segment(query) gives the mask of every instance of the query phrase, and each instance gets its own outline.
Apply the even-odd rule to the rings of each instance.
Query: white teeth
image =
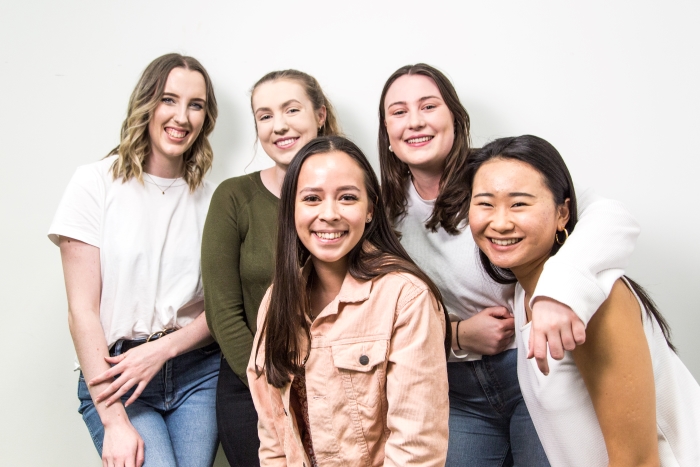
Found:
[[[183,138],[186,136],[187,132],[174,129],[175,128],[166,128],[166,132],[171,136],[175,138]]]
[[[424,136],[424,137],[409,139],[408,138],[407,143],[412,144],[420,143],[429,141],[430,140],[434,137],[431,136]]]
[[[503,240],[497,239],[493,239],[492,237],[491,242],[493,243],[500,246],[506,246],[514,244],[519,242],[522,239],[516,238]]]
[[[315,232],[315,233],[319,238],[327,240],[332,240],[340,237],[345,234],[343,233],[345,232]]]
[[[278,141],[275,143],[279,146],[287,146],[292,144],[296,140],[293,138],[289,138],[291,139],[280,140],[282,141]]]

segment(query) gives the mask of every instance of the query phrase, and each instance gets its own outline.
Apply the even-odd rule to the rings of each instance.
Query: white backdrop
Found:
[[[173,50],[198,57],[213,78],[221,113],[213,137],[215,161],[210,177],[214,182],[268,165],[265,154],[254,146],[254,127],[249,108],[249,89],[267,71],[294,67],[316,76],[336,106],[345,132],[364,149],[378,169],[376,152],[377,104],[384,81],[398,66],[423,61],[442,69],[451,78],[471,116],[475,146],[496,137],[530,133],[546,138],[560,150],[580,186],[595,186],[600,194],[622,200],[640,222],[643,231],[627,273],[649,288],[670,323],[684,363],[700,379],[700,311],[693,293],[700,284],[700,251],[696,172],[700,150],[694,140],[700,127],[700,3],[681,1],[652,2],[470,1],[259,1],[185,1],[153,2],[0,0],[0,158],[0,204],[2,259],[3,328],[0,349],[0,466],[96,466],[100,464],[77,409],[76,376],[72,371],[74,353],[67,326],[66,302],[58,249],[46,239],[46,232],[67,182],[77,166],[99,159],[116,145],[128,98],[142,70],[153,58]]]

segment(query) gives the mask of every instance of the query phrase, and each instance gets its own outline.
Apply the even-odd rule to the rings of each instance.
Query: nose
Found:
[[[489,223],[489,227],[495,231],[501,233],[506,233],[512,231],[514,228],[514,224],[510,218],[509,211],[503,208],[499,208],[494,210]]]
[[[289,130],[288,124],[286,123],[286,119],[284,115],[284,114],[277,117],[274,119],[274,123],[273,130],[275,134],[281,135],[285,133]]]
[[[425,124],[423,117],[420,111],[410,111],[409,114],[409,128],[412,130],[417,130],[423,128]]]
[[[188,107],[187,103],[183,102],[176,107],[175,114],[172,119],[178,124],[181,125],[185,125],[188,121]]]
[[[320,220],[328,222],[337,221],[340,217],[337,207],[337,205],[334,199],[328,199],[323,201],[320,206],[319,217]]]

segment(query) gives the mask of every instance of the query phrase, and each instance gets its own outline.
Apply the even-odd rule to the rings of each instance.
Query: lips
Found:
[[[293,145],[299,138],[300,137],[289,137],[287,138],[281,139],[274,142],[274,143],[278,148],[285,149]]]
[[[412,138],[406,140],[406,143],[411,144],[418,144],[427,142],[433,139],[435,137],[433,136],[421,136]]]
[[[315,231],[314,234],[315,235],[322,240],[328,241],[337,239],[347,234],[347,231],[325,232],[321,232]]]
[[[181,139],[185,137],[189,132],[185,130],[182,130],[171,127],[166,127],[165,130],[168,135],[172,137],[177,139]]]
[[[521,238],[501,239],[489,238],[490,242],[494,244],[500,246],[507,246],[515,244],[521,241],[523,239]]]

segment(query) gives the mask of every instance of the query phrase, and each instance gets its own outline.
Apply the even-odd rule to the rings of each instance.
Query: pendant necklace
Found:
[[[178,178],[174,179],[169,186],[164,189],[159,185],[158,185],[152,177],[146,172],[144,172],[149,178],[154,185],[160,190],[161,190],[163,195],[165,194],[165,190],[166,191],[171,187],[172,187],[175,182],[176,180],[177,182]]]

